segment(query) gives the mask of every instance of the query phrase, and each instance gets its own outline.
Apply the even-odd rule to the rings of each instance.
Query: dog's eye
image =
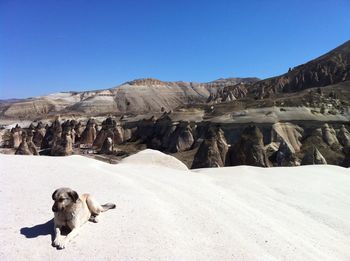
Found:
[[[62,202],[66,199],[62,198],[58,200],[60,201],[58,202]]]

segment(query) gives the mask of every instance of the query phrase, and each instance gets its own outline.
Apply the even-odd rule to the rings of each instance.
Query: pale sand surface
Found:
[[[158,152],[148,150],[131,157],[116,166],[80,156],[60,157],[49,157],[0,155],[0,232],[0,260],[350,260],[350,169],[333,166],[312,166],[265,169],[245,166],[189,171],[175,159]],[[57,250],[51,246],[52,218],[52,191],[61,186],[71,187],[80,193],[88,192],[94,195],[101,203],[114,202],[118,207],[101,215],[99,224],[86,223],[79,234],[64,250]]]

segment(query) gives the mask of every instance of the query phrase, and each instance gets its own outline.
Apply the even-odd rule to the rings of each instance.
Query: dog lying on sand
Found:
[[[59,249],[65,248],[67,244],[71,239],[77,235],[81,226],[88,221],[91,221],[97,223],[98,221],[97,216],[102,212],[104,212],[110,209],[114,209],[116,205],[112,203],[101,205],[89,194],[83,194],[79,197],[78,193],[69,188],[58,188],[52,195],[52,199],[55,201],[52,207],[52,211],[54,212],[54,237],[53,246],[55,246]],[[66,237],[62,236],[62,230],[66,228],[70,230]]]

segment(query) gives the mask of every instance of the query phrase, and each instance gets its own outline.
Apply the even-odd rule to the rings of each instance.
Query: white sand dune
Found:
[[[189,171],[175,159],[150,150],[132,157],[117,165],[112,165],[79,156],[61,157],[47,157],[0,155],[0,220],[0,260],[273,260],[350,260],[350,169],[333,166],[312,166],[264,169],[244,166]],[[78,191],[92,193],[101,203],[112,202],[117,203],[117,208],[102,214],[98,224],[90,223],[84,225],[79,235],[62,251],[51,246],[52,221],[51,195],[56,187],[68,186]]]

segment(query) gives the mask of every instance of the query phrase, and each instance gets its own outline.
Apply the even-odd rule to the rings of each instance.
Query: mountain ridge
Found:
[[[203,83],[179,81],[163,81],[153,78],[144,78],[132,80],[112,88],[78,92],[74,91],[58,93],[18,100],[8,101],[0,101],[0,118],[18,117],[23,118],[60,114],[73,114],[91,116],[105,114],[136,114],[152,112],[163,112],[190,105],[226,103],[244,99],[243,103],[252,100],[271,100],[282,94],[294,93],[318,87],[332,86],[342,82],[350,81],[350,40],[323,55],[308,62],[289,69],[285,74],[262,80],[254,77],[238,78],[222,78],[209,82]],[[332,96],[343,95],[332,93]]]
[[[212,92],[216,92],[218,88],[224,87],[239,83],[250,83],[255,82],[258,78],[251,77],[249,78],[236,78],[220,79],[206,83],[184,82],[180,81],[174,82],[167,82],[152,78],[136,79],[122,84],[113,88],[79,92],[73,91],[67,92],[63,92],[17,100],[14,102],[6,102],[0,103],[0,117],[27,117],[35,115],[43,115],[51,113],[66,113],[71,112],[87,114],[139,112],[152,111],[171,110],[179,106],[195,103],[205,103]]]
[[[299,91],[314,87],[321,87],[338,83],[350,80],[350,40],[322,55],[303,64],[290,68],[287,73],[277,76],[269,78],[256,82],[250,92],[260,99],[268,98],[278,93],[286,93]]]

